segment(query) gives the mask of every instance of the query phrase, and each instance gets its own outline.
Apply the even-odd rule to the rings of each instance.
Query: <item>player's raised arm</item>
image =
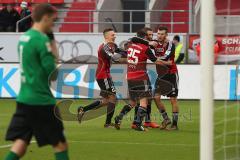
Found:
[[[153,62],[156,62],[157,61],[157,57],[155,56],[150,48],[149,47],[146,51],[146,55],[149,57],[147,58]]]

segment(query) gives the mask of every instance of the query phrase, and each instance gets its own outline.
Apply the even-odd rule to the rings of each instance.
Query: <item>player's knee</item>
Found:
[[[53,147],[56,153],[57,152],[62,152],[67,150],[68,148],[68,146],[66,142],[59,142],[58,144],[53,146]]]
[[[177,106],[177,98],[175,97],[171,97],[170,99],[172,106]]]
[[[133,107],[136,107],[137,105],[138,104],[134,101],[130,100],[129,104]]]
[[[101,101],[102,106],[103,105],[106,105],[109,101],[107,98],[103,98]]]
[[[146,108],[147,108],[148,103],[148,99],[146,98],[142,98],[144,99],[140,99],[140,106]]]
[[[111,95],[110,97],[109,95],[109,102],[114,103],[115,104],[117,100],[116,96],[115,95]]]
[[[177,102],[177,98],[175,97],[170,97],[170,100],[172,104],[176,104]]]
[[[14,143],[11,149],[12,152],[16,153],[19,157],[23,157],[25,154],[27,150],[28,143],[22,140],[18,140],[14,141]]]
[[[161,100],[159,95],[155,95],[154,98],[155,103],[156,102],[160,102]]]

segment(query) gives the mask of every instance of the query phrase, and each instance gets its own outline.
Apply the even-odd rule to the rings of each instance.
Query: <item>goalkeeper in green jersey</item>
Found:
[[[17,160],[23,157],[32,138],[34,136],[39,146],[52,145],[55,153],[55,160],[69,160],[67,150],[67,143],[63,131],[63,123],[56,116],[59,112],[55,106],[56,102],[50,90],[49,83],[49,78],[51,81],[52,73],[56,70],[56,66],[55,62],[57,58],[57,54],[56,45],[52,31],[56,17],[56,11],[50,4],[40,4],[34,8],[32,16],[34,22],[33,27],[20,37],[18,45],[18,50],[20,62],[21,85],[17,100],[16,112],[14,113],[7,131],[6,140],[14,141],[9,153],[6,155],[5,160]],[[42,157],[44,160],[46,157]]]

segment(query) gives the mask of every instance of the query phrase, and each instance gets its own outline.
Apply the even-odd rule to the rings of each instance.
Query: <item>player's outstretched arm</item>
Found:
[[[119,63],[127,63],[127,58],[120,58],[119,61]]]
[[[159,58],[158,58],[155,63],[159,65],[172,65],[172,61],[171,60],[165,61]]]
[[[124,63],[126,62],[126,58],[125,58],[127,54],[127,52],[119,48],[118,47],[115,43],[109,42],[110,43],[106,43],[103,47],[103,53],[104,53],[106,58],[110,59],[114,62],[120,63]]]

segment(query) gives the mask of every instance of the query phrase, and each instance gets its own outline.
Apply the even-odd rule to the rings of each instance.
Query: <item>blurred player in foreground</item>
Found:
[[[137,112],[135,123],[136,127],[134,129],[138,131],[146,131],[146,130],[142,124],[142,122],[147,113],[148,99],[152,98],[151,93],[151,86],[147,72],[146,66],[147,60],[148,59],[149,59],[157,64],[159,64],[163,65],[165,63],[162,61],[157,59],[154,55],[152,51],[149,47],[149,43],[146,39],[146,32],[143,28],[141,30],[137,32],[137,37],[132,38],[129,46],[128,49],[127,63],[128,65],[127,73],[127,77],[129,97],[129,104],[125,105],[122,109],[119,115],[115,117],[115,127],[116,129],[120,129],[120,125],[124,115],[126,115],[132,108],[137,106],[137,102],[140,101],[140,105]]]
[[[158,45],[155,49],[155,55],[165,61],[171,61],[171,65],[166,66],[160,65],[156,65],[156,68],[158,76],[155,83],[155,97],[154,95],[156,105],[158,106],[159,110],[162,115],[163,119],[164,119],[160,127],[160,129],[166,129],[169,124],[170,126],[171,122],[171,121],[168,116],[164,105],[161,101],[161,95],[165,96],[170,97],[170,101],[172,105],[172,124],[170,128],[168,129],[174,130],[178,130],[178,119],[179,109],[177,101],[178,91],[178,80],[179,82],[177,66],[174,61],[175,53],[175,47],[172,41],[167,40],[168,33],[168,29],[165,27],[159,27],[157,34],[157,37]]]
[[[85,113],[91,110],[99,108],[103,106],[107,105],[107,114],[106,121],[104,127],[107,128],[115,125],[111,123],[111,121],[114,114],[114,113],[116,101],[116,90],[113,83],[110,72],[110,69],[112,61],[117,61],[120,59],[121,55],[114,52],[118,52],[119,50],[116,44],[115,45],[116,34],[113,29],[109,28],[108,28],[103,31],[104,40],[106,40],[99,46],[98,53],[98,64],[96,74],[96,79],[99,86],[101,90],[100,95],[103,99],[101,100],[94,101],[94,102],[84,107],[80,106],[78,109],[78,119],[80,123]]]
[[[37,142],[40,147],[47,145],[52,145],[55,153],[55,160],[69,160],[67,143],[63,131],[64,130],[62,121],[56,118],[55,114],[59,114],[57,107],[54,113],[56,101],[50,90],[49,83],[52,73],[56,70],[56,66],[55,62],[58,57],[54,37],[52,32],[54,21],[56,18],[56,10],[48,4],[40,4],[35,7],[32,17],[34,22],[33,27],[23,35],[20,37],[18,45],[18,52],[20,60],[21,86],[17,99],[17,104],[16,111],[13,116],[6,134],[6,140],[12,140],[13,144],[5,159],[6,160],[17,160],[24,156],[32,138],[32,136],[35,136]]]

